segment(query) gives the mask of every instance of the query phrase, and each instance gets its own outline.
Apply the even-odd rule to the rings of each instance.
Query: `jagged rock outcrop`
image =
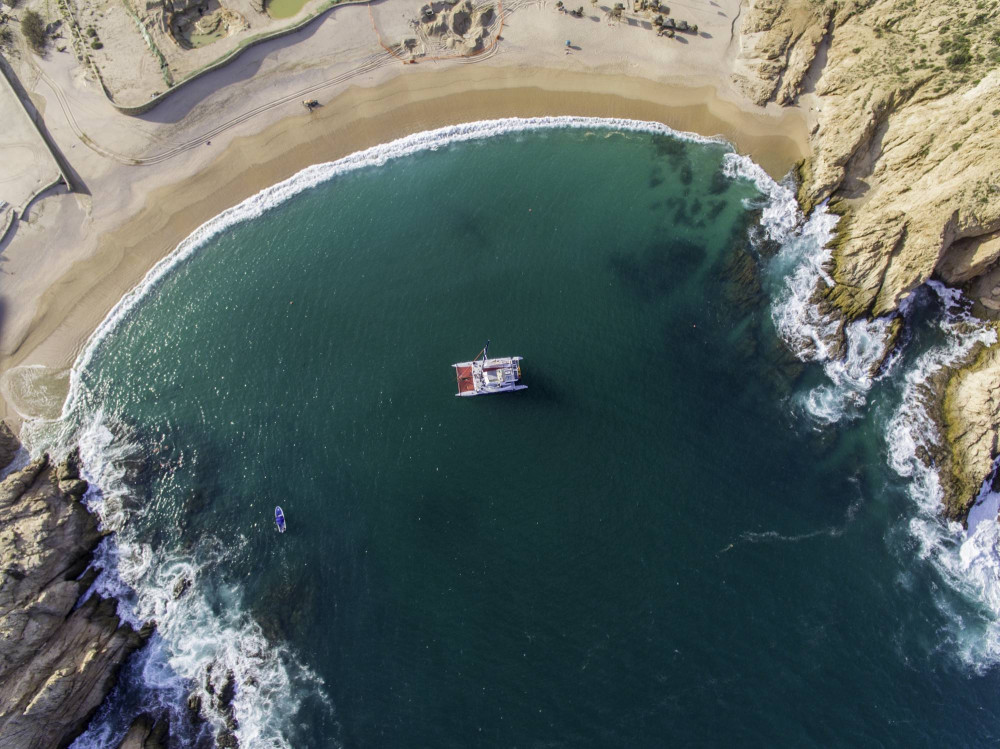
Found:
[[[978,349],[964,367],[957,369],[947,380],[941,407],[941,420],[944,427],[947,447],[940,457],[947,515],[958,520],[964,519],[983,482],[992,472],[1000,438],[1000,344]]]
[[[150,715],[144,714],[135,719],[118,749],[166,749],[169,733],[169,724],[165,718],[155,719]]]
[[[784,0],[751,0],[740,27],[739,48],[734,64],[732,79],[737,88],[752,101],[761,106],[773,101],[783,105],[792,103],[801,91],[804,80],[826,31],[832,11],[821,3],[806,2],[789,3]]]
[[[12,462],[20,448],[20,442],[10,429],[6,422],[0,420],[0,469],[5,468]]]
[[[236,683],[235,676],[232,671],[226,671],[221,681],[217,683],[218,672],[214,676],[210,665],[206,674],[205,689],[214,707],[223,718],[223,725],[216,734],[215,740],[217,749],[239,749],[239,743],[236,732],[239,727],[233,704],[236,692]],[[189,698],[189,709],[192,703]]]
[[[1000,151],[1000,41],[996,8],[955,12],[931,0],[863,0],[859,2],[752,0],[745,12],[735,83],[758,102],[794,100],[804,74],[822,46],[826,61],[815,85],[813,156],[802,168],[800,198],[807,209],[828,198],[842,198],[850,219],[843,224],[835,255],[831,299],[848,317],[889,314],[911,290],[936,274],[951,284],[966,281],[986,270],[1000,258],[1000,178],[995,162]]]
[[[152,632],[148,629],[137,632],[117,618],[115,601],[93,595],[77,607],[80,598],[93,583],[94,573],[86,573],[93,552],[102,537],[95,519],[78,500],[88,488],[78,473],[78,459],[76,455],[54,467],[45,455],[10,475],[0,486],[0,746],[24,749],[46,749],[66,746],[84,728],[113,685],[120,665]]]
[[[821,201],[833,198],[844,217],[839,224],[831,273],[836,285],[825,291],[827,301],[847,318],[890,314],[918,286],[935,276],[950,284],[966,284],[987,309],[1000,310],[1000,98],[1000,8],[983,4],[949,8],[931,0],[752,0],[746,9],[734,83],[758,103],[793,101],[815,56],[821,56],[813,72],[816,86],[807,103],[811,119],[813,156],[800,166],[800,202],[807,211]],[[940,416],[948,444],[944,482],[948,514],[959,518],[992,468],[1000,416],[988,381],[1000,373],[1000,355],[988,354],[960,370],[960,378],[948,385]]]

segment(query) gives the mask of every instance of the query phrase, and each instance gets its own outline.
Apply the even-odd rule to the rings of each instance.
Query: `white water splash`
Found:
[[[257,623],[242,609],[239,588],[231,585],[199,585],[203,572],[215,568],[246,539],[229,539],[225,545],[208,538],[188,553],[135,541],[126,530],[144,510],[133,503],[126,510],[128,489],[122,467],[138,452],[136,447],[115,436],[99,410],[87,426],[76,434],[86,478],[95,487],[84,497],[89,508],[99,516],[102,528],[116,533],[102,542],[95,554],[94,566],[100,571],[90,592],[119,599],[118,614],[135,628],[150,620],[158,625],[152,645],[143,651],[142,678],[147,710],[169,712],[172,726],[183,725],[187,695],[197,695],[214,732],[225,723],[225,717],[214,705],[209,689],[217,693],[230,675],[237,686],[232,704],[240,746],[289,749],[283,717],[294,715],[301,707],[304,690],[321,697],[321,681],[295,659],[285,646],[268,642]],[[102,749],[116,746],[123,736],[111,733],[98,720],[74,744],[75,749]]]
[[[890,367],[882,367],[880,372],[875,371],[885,358],[891,322],[889,317],[855,320],[842,327],[840,318],[821,309],[815,302],[817,288],[833,286],[834,282],[825,269],[833,258],[829,246],[838,218],[823,206],[818,207],[808,221],[790,232],[782,242],[781,249],[770,265],[769,272],[784,277],[784,288],[778,291],[772,309],[772,318],[779,334],[801,360],[821,362],[829,382],[815,388],[800,398],[800,404],[809,415],[821,424],[830,424],[841,420],[860,416],[875,378],[887,374]]]
[[[177,600],[171,595],[177,579],[197,580],[202,565],[212,560],[169,555],[122,538],[101,545],[97,590],[122,598],[122,614],[136,622],[154,616],[160,628],[141,671],[148,687],[174,712],[190,686],[202,691],[207,664],[218,664],[217,673],[233,672],[239,683],[253,685],[239,690],[235,702],[241,746],[288,746],[279,718],[297,710],[290,669],[291,654],[269,647],[256,623],[241,613],[235,591],[218,591],[233,598],[234,605],[217,615],[195,584]],[[782,279],[774,294],[773,319],[779,334],[803,360],[821,362],[831,382],[807,397],[806,410],[821,422],[832,422],[860,409],[872,384],[871,365],[884,354],[884,335],[889,321],[857,322],[846,327],[847,357],[840,360],[832,343],[840,322],[821,314],[812,299],[818,283],[833,284],[823,267],[830,260],[827,246],[837,219],[821,206],[804,222],[791,189],[774,181],[748,158],[732,153],[723,157],[727,175],[752,181],[767,199],[760,222],[767,239],[781,243],[779,254],[769,262],[769,273]],[[575,127],[664,134],[695,142],[718,143],[722,141],[675,132],[659,124],[635,121],[559,117],[478,122],[413,135],[330,163],[314,166],[261,192],[202,225],[148,273],[142,282],[119,302],[95,332],[72,370],[69,396],[62,412],[66,418],[81,408],[82,374],[105,339],[176,266],[192,255],[210,239],[235,224],[252,219],[301,192],[346,172],[445,145],[519,131]],[[936,515],[941,496],[935,473],[915,459],[923,439],[918,412],[901,416],[892,443],[890,461],[899,473],[913,478],[911,489],[921,508],[913,533],[929,539],[923,554],[938,563],[956,586],[994,601],[1000,566],[996,553],[996,524],[982,523],[968,540],[973,546],[959,545],[954,527],[943,528]],[[88,477],[101,491],[87,497],[108,528],[126,528],[129,515],[117,492],[122,485],[115,452],[121,450],[98,413],[91,420],[82,444]],[[115,746],[110,736],[95,724],[76,745],[90,749]],[[972,643],[999,641],[991,634]],[[980,651],[970,644],[970,660]],[[768,533],[749,541],[773,539]],[[833,527],[815,533],[840,533]]]
[[[948,595],[938,595],[936,603],[952,624],[945,636],[961,660],[977,671],[1000,663],[1000,525],[997,521],[1000,496],[984,486],[969,517],[969,529],[941,520],[943,493],[938,475],[928,456],[940,440],[929,410],[933,396],[930,382],[934,374],[963,360],[977,344],[995,343],[996,332],[972,317],[960,291],[931,280],[926,284],[945,307],[939,324],[948,342],[923,354],[905,374],[902,402],[887,425],[888,462],[896,473],[909,480],[907,489],[917,511],[907,526],[918,547],[918,556],[933,565],[949,586],[980,612],[976,617],[956,612]],[[750,178],[770,200],[762,219],[767,238],[780,244],[778,254],[768,262],[766,270],[772,284],[772,318],[779,335],[801,360],[821,363],[828,381],[802,395],[799,402],[807,416],[823,426],[862,415],[873,382],[890,374],[900,356],[885,354],[891,319],[857,320],[842,327],[837,316],[825,313],[815,302],[816,289],[834,285],[826,269],[833,258],[829,247],[838,218],[821,205],[805,221],[790,190],[772,181],[761,169],[751,169],[734,158],[732,175]],[[831,531],[827,529],[789,538],[773,532],[746,535],[743,542],[800,541]],[[913,301],[912,295],[899,306],[905,318]],[[878,374],[872,370],[884,361]]]
[[[761,216],[761,225],[768,239],[778,242],[786,241],[800,225],[802,216],[793,191],[789,186],[779,183],[773,179],[757,164],[748,157],[733,153],[724,155],[723,168],[724,174],[732,179],[744,179],[752,182],[766,199]]]
[[[899,475],[909,479],[908,492],[918,513],[909,521],[909,531],[917,543],[919,556],[930,563],[950,586],[961,593],[979,609],[979,616],[973,618],[956,612],[945,598],[936,602],[951,623],[949,635],[960,658],[976,671],[988,668],[1000,661],[1000,529],[996,520],[1000,497],[984,485],[969,516],[968,531],[956,522],[946,522],[941,519],[943,492],[938,474],[930,456],[940,445],[941,436],[930,414],[933,399],[932,378],[944,368],[958,365],[979,344],[991,345],[997,341],[996,331],[971,317],[959,291],[932,281],[928,285],[946,308],[938,324],[947,336],[945,343],[924,353],[906,374],[901,404],[889,421],[887,432],[890,465]]]
[[[674,130],[660,123],[627,119],[560,116],[556,117],[514,118],[466,123],[418,133],[352,154],[336,161],[309,166],[285,181],[269,187],[204,223],[150,270],[141,282],[117,303],[94,332],[71,370],[69,395],[63,407],[63,416],[67,416],[76,407],[81,375],[107,337],[172,270],[202,247],[211,239],[236,224],[251,220],[306,190],[346,173],[362,168],[380,166],[391,160],[468,141],[484,139],[510,133],[571,128],[655,134],[695,143],[730,146],[722,137],[708,137]],[[741,169],[747,174],[755,173],[753,167],[768,181],[767,175],[749,159],[732,154],[731,169]]]
[[[663,135],[691,142],[729,146],[724,140],[675,131],[661,124],[634,120],[569,117],[542,117],[475,122],[419,133],[351,155],[337,161],[308,167],[284,182],[271,186],[203,224],[146,274],[145,278],[116,304],[92,335],[71,371],[69,392],[59,421],[30,424],[25,433],[35,435],[30,444],[49,446],[79,444],[87,478],[97,489],[85,498],[105,528],[118,533],[100,546],[95,565],[100,571],[92,590],[119,599],[119,615],[137,626],[154,619],[158,627],[151,646],[144,650],[141,672],[149,702],[177,717],[183,713],[185,696],[193,690],[217,728],[225,718],[213,709],[204,684],[210,666],[215,690],[230,672],[239,686],[233,704],[241,747],[288,747],[286,719],[301,709],[301,694],[307,690],[324,701],[320,680],[296,661],[286,648],[269,643],[254,620],[241,611],[237,588],[214,589],[212,593],[225,604],[214,607],[197,581],[202,571],[216,564],[223,550],[201,549],[201,556],[160,549],[130,539],[126,529],[143,510],[128,501],[123,467],[134,448],[114,436],[100,411],[88,414],[83,375],[104,341],[173,270],[220,233],[237,224],[255,218],[304,191],[352,170],[382,165],[390,160],[458,143],[522,131],[574,128]],[[121,730],[113,731],[97,720],[75,744],[75,749],[111,749],[121,740]],[[747,158],[729,154],[726,162],[753,180],[765,174]],[[182,596],[173,595],[179,580],[191,582]]]
[[[825,269],[833,258],[829,246],[839,217],[828,211],[824,203],[805,221],[791,187],[774,181],[761,167],[745,157],[727,153],[725,160],[726,174],[731,177],[751,180],[768,200],[762,210],[761,223],[766,238],[781,245],[778,254],[767,263],[767,274],[772,279],[781,279],[771,291],[773,297],[772,318],[779,335],[801,360],[822,362],[830,382],[816,388],[800,400],[804,410],[821,423],[827,424],[858,415],[874,379],[873,371],[885,357],[890,318],[854,321],[841,330],[842,323],[836,315],[827,314],[814,303],[817,286],[833,287],[834,282]],[[841,355],[841,335],[847,346]]]

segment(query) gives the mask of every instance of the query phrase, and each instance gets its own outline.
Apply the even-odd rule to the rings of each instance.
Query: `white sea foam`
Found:
[[[1000,551],[996,515],[1000,497],[984,486],[976,500],[977,505],[970,514],[967,531],[958,523],[942,521],[940,514],[944,494],[931,455],[940,445],[941,436],[930,414],[933,397],[932,379],[936,373],[965,359],[977,344],[996,343],[996,331],[972,318],[960,293],[937,282],[928,282],[929,286],[945,308],[938,324],[946,336],[946,342],[922,354],[905,374],[902,402],[889,421],[887,431],[890,465],[899,475],[909,479],[908,491],[917,513],[909,522],[909,532],[917,543],[919,556],[931,564],[948,584],[971,602],[977,613],[959,612],[946,597],[939,598],[936,603],[951,622],[949,636],[958,655],[971,667],[978,670],[990,667],[1000,661]]]
[[[677,131],[659,123],[627,119],[575,117],[514,118],[466,123],[418,133],[350,155],[336,161],[310,166],[288,179],[265,189],[201,225],[149,271],[141,282],[117,303],[91,336],[71,371],[69,394],[62,414],[67,415],[75,408],[80,376],[106,338],[167,275],[171,270],[188,258],[211,239],[236,224],[251,220],[302,192],[350,171],[384,164],[390,160],[462,142],[483,139],[514,132],[573,128],[661,134],[694,143],[728,145],[721,137],[708,137]],[[756,172],[768,179],[766,174],[748,159],[734,155],[726,164],[733,164],[734,173],[756,181],[759,177]]]
[[[839,316],[825,311],[814,302],[817,289],[834,283],[825,268],[833,258],[829,246],[838,217],[827,210],[825,205],[818,206],[808,220],[803,217],[791,188],[773,181],[757,164],[731,153],[727,158],[731,176],[751,179],[768,199],[761,220],[767,238],[780,244],[780,250],[766,265],[773,299],[772,318],[779,335],[800,359],[822,362],[829,382],[815,388],[799,400],[805,411],[820,423],[833,423],[845,417],[858,415],[874,379],[874,371],[885,357],[890,322],[888,318],[855,321],[843,327]]]
[[[320,682],[282,645],[268,642],[257,623],[241,609],[239,588],[213,580],[212,585],[199,585],[203,571],[215,569],[227,554],[234,552],[232,539],[225,546],[208,538],[186,553],[137,541],[128,530],[143,509],[127,502],[123,465],[135,457],[137,448],[116,436],[99,410],[77,436],[86,478],[99,490],[91,490],[84,499],[100,519],[103,529],[117,532],[100,543],[93,565],[100,571],[91,591],[119,599],[118,614],[137,628],[149,620],[158,623],[154,642],[144,652],[140,670],[146,710],[171,712],[173,726],[183,726],[187,694],[199,695],[206,716],[217,730],[226,718],[214,705],[208,689],[218,692],[231,673],[237,686],[233,706],[241,746],[289,748],[283,717],[294,715],[306,690],[319,694]],[[114,746],[122,739],[99,721],[76,743],[77,749],[95,749]]]
[[[983,521],[996,521],[1000,512],[1000,492],[992,491],[992,482],[986,481],[983,485],[967,517],[967,528],[970,535],[975,533],[977,526]],[[997,463],[993,470],[994,476],[998,469]]]
[[[137,623],[152,616],[158,622],[158,634],[144,655],[140,670],[150,695],[176,713],[189,687],[201,692],[206,706],[205,673],[210,663],[217,678],[232,670],[240,686],[234,703],[242,746],[287,746],[280,716],[293,714],[296,706],[293,679],[315,679],[295,664],[292,654],[265,641],[258,625],[240,610],[237,590],[216,591],[234,602],[216,614],[197,582],[204,565],[212,563],[211,549],[202,557],[163,552],[127,539],[124,532],[101,545],[97,591],[121,597],[121,615]],[[772,317],[779,334],[803,360],[822,362],[830,382],[808,394],[803,406],[819,422],[832,422],[859,411],[872,384],[871,365],[882,358],[888,321],[856,322],[846,327],[846,358],[838,357],[834,342],[840,322],[821,313],[812,300],[818,284],[833,284],[825,268],[831,256],[826,248],[838,218],[821,206],[804,222],[791,188],[775,181],[749,159],[731,152],[723,158],[728,176],[752,181],[765,197],[760,225],[765,238],[780,244],[780,252],[768,262],[768,275],[774,280]],[[153,268],[136,288],[122,298],[95,332],[73,368],[63,415],[87,422],[82,443],[89,478],[101,489],[87,497],[108,528],[127,529],[130,511],[116,492],[122,490],[118,453],[129,448],[117,442],[99,413],[81,416],[83,385],[80,377],[107,337],[174,268],[212,238],[235,224],[252,219],[301,192],[344,173],[422,151],[511,132],[572,127],[662,134],[702,143],[722,143],[718,139],[678,133],[659,124],[630,120],[557,117],[476,122],[417,134],[328,163],[307,168],[290,179],[266,189],[202,225]],[[997,554],[996,523],[981,523],[963,540],[961,531],[936,519],[941,495],[936,475],[919,457],[928,435],[919,394],[931,372],[961,350],[937,352],[906,375],[908,393],[889,430],[890,463],[897,472],[912,479],[911,491],[920,509],[910,526],[926,558],[933,560],[955,586],[990,603],[993,611],[1000,612],[1000,558]],[[993,630],[997,616],[983,627],[984,636],[959,647],[971,663],[1000,640]],[[76,746],[94,749],[112,746],[114,738],[96,722]],[[171,593],[178,579],[190,579],[196,584],[175,600]],[[936,289],[949,306],[958,307],[960,301],[945,289]],[[956,336],[954,346],[964,349],[970,336]],[[838,534],[842,529],[834,528],[803,535]],[[765,534],[747,541],[784,539]]]
[[[734,153],[724,155],[723,167],[724,173],[732,179],[744,179],[752,182],[766,199],[762,210],[761,225],[768,239],[778,242],[785,241],[801,223],[801,214],[793,190],[788,185],[780,183],[771,178],[762,168],[748,157]]]
[[[214,586],[212,594],[227,604],[213,607],[198,581],[202,571],[214,565],[223,550],[207,548],[187,555],[134,541],[127,529],[143,509],[127,501],[123,467],[134,448],[115,436],[99,410],[88,414],[82,375],[107,337],[168,274],[214,237],[240,222],[251,220],[300,193],[352,170],[381,165],[389,160],[458,143],[521,131],[570,128],[660,134],[696,143],[727,145],[722,139],[677,132],[661,124],[623,119],[548,117],[475,122],[419,133],[348,156],[335,162],[311,166],[287,180],[266,189],[203,224],[147,273],[143,281],[123,297],[92,335],[70,373],[70,391],[59,422],[37,423],[27,429],[36,436],[32,444],[61,445],[79,443],[88,480],[96,487],[85,499],[107,529],[118,533],[100,545],[95,565],[100,571],[92,590],[119,599],[119,615],[136,625],[155,619],[158,632],[142,656],[139,669],[149,705],[170,711],[179,725],[189,689],[200,696],[216,727],[224,717],[212,711],[205,683],[210,665],[215,690],[229,672],[239,684],[233,704],[241,747],[287,747],[285,716],[294,716],[304,691],[322,696],[319,679],[302,667],[284,647],[267,642],[256,622],[241,611],[238,589]],[[75,745],[79,749],[105,749],[121,739],[122,730],[110,731],[107,724],[97,720]],[[746,158],[730,154],[725,157],[734,175],[766,185],[766,174]],[[172,592],[179,579],[192,582],[185,594],[175,597]],[[765,213],[777,229],[786,218],[767,207]]]
[[[743,543],[755,544],[760,543],[797,543],[825,536],[831,538],[838,538],[844,534],[856,516],[862,501],[860,497],[847,508],[843,525],[832,526],[797,534],[788,534],[777,531],[768,531],[746,532],[742,533],[734,544]]]
[[[751,180],[766,198],[760,222],[766,239],[779,244],[780,250],[767,263],[767,278],[773,300],[772,318],[779,335],[802,360],[822,362],[830,382],[816,388],[800,399],[805,411],[822,424],[859,414],[874,380],[873,371],[885,357],[889,318],[855,321],[843,328],[839,316],[823,311],[815,302],[815,293],[822,286],[832,287],[834,283],[826,268],[833,258],[829,245],[839,217],[828,211],[825,204],[818,206],[807,220],[802,214],[791,186],[773,180],[762,168],[745,156],[726,154],[725,160],[726,173],[731,177]],[[841,337],[847,345],[841,353]]]
[[[946,335],[946,343],[925,353],[905,372],[902,403],[888,422],[886,433],[889,466],[909,481],[907,489],[916,510],[907,527],[917,546],[918,556],[934,566],[953,592],[958,592],[977,614],[957,610],[951,597],[941,594],[935,601],[952,623],[947,637],[957,655],[973,669],[987,668],[1000,661],[1000,526],[996,521],[1000,495],[984,487],[969,517],[969,528],[941,521],[942,491],[938,475],[929,457],[939,438],[929,412],[932,375],[962,360],[977,343],[994,343],[996,332],[974,320],[960,291],[931,280],[927,284],[945,310],[938,323]],[[799,403],[812,420],[825,425],[862,415],[874,379],[889,376],[900,358],[898,353],[885,357],[891,318],[853,321],[842,328],[840,318],[823,310],[815,301],[816,290],[834,285],[827,269],[833,257],[829,247],[838,218],[821,205],[805,221],[790,190],[772,180],[761,168],[734,154],[727,156],[731,175],[752,179],[769,201],[761,217],[766,236],[781,248],[766,264],[766,278],[772,298],[772,318],[779,335],[801,360],[821,363],[827,380],[801,396]],[[742,542],[803,541],[833,530],[826,529],[789,537],[773,532],[744,535]],[[910,313],[916,295],[911,295],[899,305],[904,318]]]

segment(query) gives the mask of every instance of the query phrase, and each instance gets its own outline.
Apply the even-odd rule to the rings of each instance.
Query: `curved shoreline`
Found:
[[[570,115],[644,120],[663,123],[674,129],[708,136],[721,135],[775,176],[781,176],[810,152],[805,117],[794,109],[777,115],[749,111],[720,97],[713,87],[672,86],[627,76],[520,68],[454,66],[439,72],[400,74],[373,88],[350,87],[313,115],[288,116],[249,136],[236,137],[208,165],[180,181],[153,188],[145,195],[144,208],[96,238],[97,249],[64,269],[42,295],[32,319],[14,350],[0,361],[3,372],[23,364],[38,364],[57,369],[68,369],[108,312],[163,258],[203,223],[247,198],[313,164],[334,161],[349,154],[414,133],[470,121],[522,117]],[[18,418],[10,404],[5,403],[6,416]]]

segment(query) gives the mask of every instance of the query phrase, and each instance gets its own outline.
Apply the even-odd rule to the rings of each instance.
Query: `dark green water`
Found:
[[[414,154],[346,174],[221,233],[176,269],[113,331],[84,370],[69,421],[92,441],[87,456],[105,455],[103,516],[118,532],[118,573],[138,591],[137,615],[160,621],[158,642],[126,671],[126,681],[80,744],[109,746],[138,709],[178,702],[181,687],[215,691],[231,669],[241,746],[453,747],[870,746],[985,746],[997,742],[998,678],[990,669],[979,674],[956,658],[939,598],[951,596],[905,532],[912,505],[886,463],[883,413],[820,429],[793,406],[795,394],[818,376],[795,361],[775,334],[748,233],[763,199],[752,183],[722,176],[725,147],[638,133],[560,130],[503,135]],[[524,356],[524,393],[457,399],[451,363],[471,358],[488,337],[494,354]],[[175,718],[175,744],[193,745],[193,729]],[[276,503],[284,507],[290,530],[279,536],[272,520]]]

